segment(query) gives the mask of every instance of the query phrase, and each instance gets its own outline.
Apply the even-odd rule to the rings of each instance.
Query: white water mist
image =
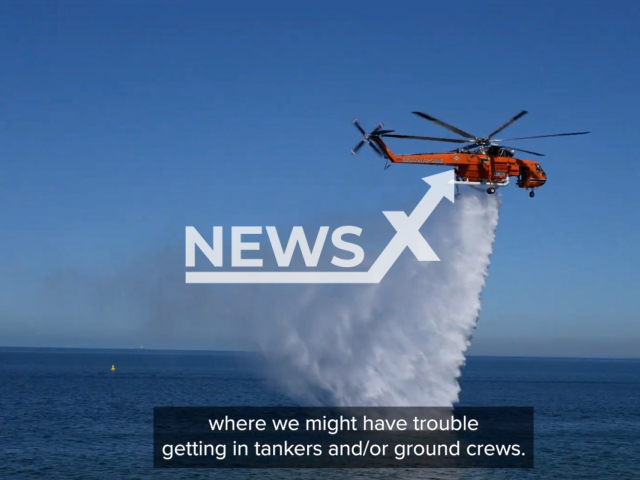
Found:
[[[307,287],[290,296],[290,302],[269,313],[271,328],[260,333],[262,346],[270,355],[278,370],[278,377],[292,395],[307,404],[406,406],[448,406],[457,401],[460,389],[458,379],[480,310],[480,298],[488,270],[499,212],[499,196],[467,191],[452,205],[444,200],[423,228],[423,233],[440,258],[441,262],[418,262],[407,249],[379,285],[323,285]]]

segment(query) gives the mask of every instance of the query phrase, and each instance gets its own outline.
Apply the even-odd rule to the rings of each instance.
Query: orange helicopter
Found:
[[[511,177],[517,177],[517,187],[530,190],[530,197],[535,197],[535,189],[541,187],[547,180],[546,174],[538,162],[514,158],[515,150],[538,156],[545,154],[499,145],[498,142],[540,138],[579,135],[586,134],[590,132],[579,132],[521,137],[500,140],[493,137],[517,120],[526,115],[528,111],[522,111],[485,137],[477,137],[422,112],[411,112],[416,115],[433,122],[465,138],[459,139],[393,134],[394,130],[385,130],[382,123],[378,124],[372,132],[366,133],[355,118],[352,122],[364,137],[352,150],[353,155],[367,142],[375,152],[387,160],[385,170],[392,163],[400,163],[445,165],[455,167],[456,185],[483,185],[487,187],[487,193],[494,194],[497,188],[507,186]],[[440,153],[394,154],[384,142],[383,137],[425,140],[462,144],[466,144],[452,151]]]

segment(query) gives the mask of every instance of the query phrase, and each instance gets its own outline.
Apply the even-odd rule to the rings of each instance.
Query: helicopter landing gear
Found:
[[[487,189],[487,193],[490,194],[494,194],[496,190],[494,189],[496,188],[491,187]]]
[[[529,196],[532,198],[534,198],[535,194],[535,193],[533,190],[529,192]]]

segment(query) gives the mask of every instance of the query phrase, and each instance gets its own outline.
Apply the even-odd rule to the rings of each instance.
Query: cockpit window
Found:
[[[541,166],[540,168],[539,164],[536,164],[535,167],[536,172],[541,173],[542,171]]]

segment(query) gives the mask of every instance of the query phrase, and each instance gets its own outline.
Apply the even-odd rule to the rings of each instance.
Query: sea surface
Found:
[[[463,371],[461,401],[463,405],[535,406],[535,468],[530,470],[414,470],[398,469],[376,470],[168,470],[152,469],[152,415],[154,406],[167,405],[181,406],[296,405],[293,400],[283,395],[262,371],[263,362],[257,355],[243,353],[124,350],[28,349],[0,348],[0,479],[184,479],[231,478],[442,479],[640,479],[640,360],[543,359],[521,358],[470,357]]]

